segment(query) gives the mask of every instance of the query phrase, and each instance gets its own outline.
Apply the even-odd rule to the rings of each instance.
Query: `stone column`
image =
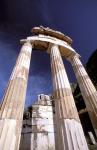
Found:
[[[82,95],[84,99],[86,106],[87,109],[91,120],[93,126],[97,137],[97,92],[94,86],[87,73],[80,60],[78,55],[74,55],[70,57],[69,56],[69,61],[70,61],[72,65],[77,79],[81,92]]]
[[[31,57],[32,45],[28,42],[22,46],[22,47],[16,63],[11,76],[6,90],[4,95],[3,100],[1,107],[0,114],[0,150],[18,150],[19,148],[20,139],[21,133],[21,129],[23,114],[24,107],[25,101],[26,92],[28,77],[30,63]]]
[[[88,150],[87,144],[85,138],[83,131],[78,115],[74,100],[71,89],[66,72],[64,66],[60,53],[59,49],[57,45],[52,45],[51,50],[51,65],[53,84],[55,100],[55,108],[56,120],[55,118],[56,127],[55,132],[56,132],[55,136],[56,142],[56,150],[76,150],[80,149],[81,150]]]

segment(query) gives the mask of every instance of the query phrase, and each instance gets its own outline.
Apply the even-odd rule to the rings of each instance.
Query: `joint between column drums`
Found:
[[[26,42],[23,44],[26,44],[31,45],[31,41],[27,39],[26,38]]]
[[[69,117],[58,117],[58,120],[63,120],[61,119],[67,120],[67,119],[72,121],[73,120],[74,120],[79,123],[80,123],[80,120],[77,118],[73,117],[69,116],[71,117],[67,116]]]

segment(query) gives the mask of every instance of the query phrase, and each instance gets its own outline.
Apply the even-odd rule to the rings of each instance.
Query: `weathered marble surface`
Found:
[[[52,104],[50,98],[47,96],[42,94],[40,99],[38,95],[38,101],[32,106],[32,110],[31,117],[28,118],[30,119],[26,119],[23,121],[23,125],[21,141],[20,150],[55,150],[55,145],[54,130],[53,115]]]
[[[55,101],[55,122],[56,122],[54,126],[55,126],[55,132],[56,130],[55,138],[56,150],[79,150],[77,149],[84,150],[88,150],[88,147],[86,141],[81,124],[79,118],[78,114],[74,100],[71,89],[70,85],[63,62],[62,58],[60,53],[59,46],[55,44],[52,44],[51,47],[51,55],[50,53],[51,61],[51,68],[52,74],[53,86]]]
[[[18,150],[19,148],[21,133],[22,121],[24,108],[26,93],[27,84],[29,71],[31,56],[32,49],[32,45],[28,42],[22,46],[22,47],[18,57],[14,68],[8,83],[3,99],[1,106],[0,113],[0,150]]]

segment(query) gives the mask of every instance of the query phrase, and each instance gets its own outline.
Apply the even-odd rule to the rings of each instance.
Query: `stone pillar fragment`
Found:
[[[29,118],[25,118],[25,120],[23,120],[23,124],[21,140],[20,150],[55,150],[54,130],[53,121],[53,117],[52,102],[49,96],[47,95],[42,94],[38,96],[38,101],[37,101],[32,105],[32,109],[30,106],[30,109],[26,110],[25,113],[30,113]]]
[[[78,55],[74,55],[74,56],[69,57],[69,61],[70,61],[72,65],[77,79],[81,92],[82,95],[84,99],[86,106],[88,112],[93,126],[97,137],[97,92],[94,86],[87,73],[80,60]]]
[[[3,100],[1,107],[0,114],[0,150],[18,150],[19,148],[20,139],[21,133],[21,129],[23,113],[25,101],[26,92],[28,77],[30,62],[31,58],[32,46],[29,42],[26,42],[22,47],[16,63],[11,76],[6,90],[4,95]]]
[[[51,48],[51,65],[53,84],[55,100],[55,111],[56,117],[55,121],[56,127],[55,132],[56,132],[55,136],[56,144],[56,150],[78,150],[76,149],[84,150],[88,150],[87,144],[85,139],[83,131],[78,115],[76,107],[74,101],[71,89],[66,72],[64,66],[60,53],[59,49],[57,45],[52,45]]]
[[[96,141],[92,132],[88,132],[90,139],[92,144],[95,145],[96,143]]]

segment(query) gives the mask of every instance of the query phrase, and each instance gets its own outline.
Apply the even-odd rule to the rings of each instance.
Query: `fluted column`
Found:
[[[15,66],[14,68],[4,95],[3,100],[1,107],[0,114],[0,150],[18,150],[19,148],[20,139],[21,133],[21,129],[23,113],[25,101],[26,92],[28,77],[30,62],[31,58],[32,46],[29,42],[26,42],[22,47],[19,55]]]
[[[56,133],[55,137],[56,141],[56,150],[79,150],[77,149],[84,150],[88,150],[87,144],[85,139],[83,131],[78,115],[76,107],[74,101],[71,89],[66,72],[64,66],[60,53],[59,49],[57,45],[52,45],[51,50],[51,65],[53,84],[55,100],[55,108],[56,120],[55,118],[56,127],[55,131]]]
[[[69,56],[69,61],[70,61],[72,65],[77,79],[81,92],[82,95],[84,99],[86,106],[87,109],[91,120],[93,126],[97,137],[97,92],[94,86],[87,73],[85,69],[80,60],[78,55],[74,55],[70,57]]]

